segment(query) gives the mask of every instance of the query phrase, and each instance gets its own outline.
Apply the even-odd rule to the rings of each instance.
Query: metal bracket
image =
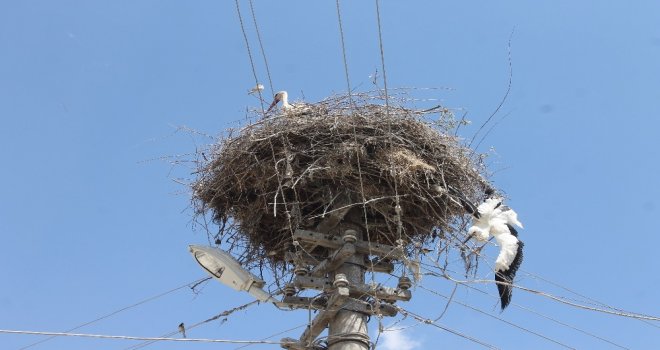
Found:
[[[342,307],[342,309],[358,312],[371,315],[380,315],[392,317],[397,315],[398,311],[395,307],[387,303],[382,303],[374,304],[364,301],[352,298],[350,298]],[[326,308],[326,301],[322,299],[309,297],[301,297],[291,296],[289,297],[284,297],[282,301],[277,303],[278,306],[283,307],[288,307],[292,309],[309,309],[322,310]]]
[[[315,246],[321,246],[336,250],[341,248],[344,243],[341,237],[334,235],[327,234],[306,230],[299,230],[294,231],[293,238]],[[367,241],[360,240],[355,243],[356,251],[361,254],[371,255],[375,255],[385,259],[395,259],[399,260],[403,258],[404,254],[403,250],[397,247],[382,244],[374,243],[369,244]]]
[[[320,263],[324,259],[307,254],[302,254],[298,255],[293,252],[285,252],[285,259],[286,261],[295,265],[301,264],[306,265],[312,265],[314,266]],[[391,273],[394,269],[394,264],[390,261],[379,259],[375,261],[366,261],[365,266],[369,272],[370,271],[384,273]]]
[[[385,286],[378,284],[353,284],[348,287],[351,296],[359,298],[368,295],[381,300],[390,301],[409,301],[412,296],[411,290],[403,290],[399,288],[394,288]],[[312,289],[330,292],[334,289],[331,279],[323,277],[305,276],[296,276],[293,281],[293,283],[297,288],[306,289]]]

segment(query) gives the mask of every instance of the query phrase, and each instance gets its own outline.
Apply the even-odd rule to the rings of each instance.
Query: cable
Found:
[[[389,98],[388,91],[387,78],[385,66],[385,62],[383,45],[381,25],[381,21],[379,4],[379,0],[375,0],[376,6],[377,19],[378,29],[379,44],[381,60],[381,64],[383,72],[383,79],[385,95],[386,110],[386,114],[389,118]]]
[[[479,133],[490,121],[498,112],[501,108],[508,97],[511,90],[512,84],[512,71],[511,48],[511,43],[515,28],[511,33],[508,43],[508,52],[509,74],[509,79],[507,89],[504,96],[497,107],[492,113],[486,121],[484,122],[473,136],[468,146],[470,147]]]
[[[110,339],[133,340],[173,341],[178,342],[196,342],[219,343],[251,344],[280,344],[282,342],[254,340],[236,340],[218,339],[196,338],[185,338],[143,337],[116,335],[106,335],[96,334],[78,333],[56,332],[27,331],[23,330],[12,330],[0,329],[0,333],[11,334],[43,335],[79,337],[93,338]]]
[[[491,314],[479,309],[469,305],[455,300],[451,301],[455,303],[472,310],[500,321],[509,325],[546,340],[552,342],[565,348],[575,350],[575,348],[556,340],[544,335],[531,330],[499,317]],[[429,292],[433,294],[444,298],[450,301],[450,298],[442,294],[419,285],[418,287]]]
[[[589,306],[581,304],[571,301],[564,297],[558,296],[530,288],[525,287],[515,284],[510,284],[512,287],[534,294],[542,296],[567,305],[591,311],[594,311],[617,316],[625,317],[642,320],[660,321],[660,317],[625,311],[611,311],[606,309]],[[475,283],[489,283],[507,284],[504,282],[499,282],[492,280],[458,280],[453,278],[445,273],[444,274],[440,274],[433,272],[428,273],[438,277],[443,277],[453,282],[462,284]]]
[[[565,327],[569,328],[582,333],[593,338],[603,341],[612,345],[620,348],[629,350],[629,348],[609,340],[597,335],[561,321],[519,304],[513,302],[509,304],[521,309],[534,314],[561,325]],[[499,297],[475,287],[465,284],[461,285],[477,292],[488,296],[495,299],[499,299]]]
[[[345,70],[345,78],[347,83],[348,95],[352,106],[354,103],[351,94],[351,87],[350,83],[348,65],[346,55],[346,51],[345,47],[343,27],[341,18],[340,5],[339,0],[336,0],[337,15],[339,27],[341,43],[343,58],[343,62]]]
[[[186,287],[193,285],[191,288],[204,281],[211,279],[211,277],[206,277],[180,286],[154,296],[150,297],[138,302],[122,308],[105,315],[79,325],[70,329],[64,331],[64,333],[68,333],[86,326],[97,322],[110,317],[127,310],[138,306],[154,300],[179,290]],[[27,349],[34,346],[48,341],[56,337],[55,335],[23,347],[19,350]]]
[[[187,330],[193,329],[201,325],[218,319],[221,317],[227,316],[237,311],[245,309],[250,306],[259,303],[259,300],[255,300],[253,301],[242,305],[222,312],[210,318],[205,320],[186,327]],[[132,350],[139,349],[150,345],[160,340],[159,338],[157,339],[151,339],[147,341],[134,345],[126,349],[127,350],[131,349]],[[179,329],[165,334],[160,338],[166,338],[178,333],[179,333]]]
[[[393,305],[398,311],[405,315],[409,315],[419,321],[424,323],[446,331],[458,336],[466,339],[483,346],[490,349],[499,349],[492,345],[475,338],[454,330],[447,327],[439,324],[435,321],[423,317],[415,313],[402,308],[396,305]]]
[[[275,93],[273,86],[268,63],[260,34],[254,9],[252,0],[249,0],[249,2],[251,13],[253,20],[257,36],[264,62],[270,87],[271,95],[274,95]]]
[[[248,40],[243,21],[238,0],[235,0],[236,9],[240,24],[241,29],[244,39],[248,54],[253,74],[255,81],[255,86],[259,85],[259,82],[256,71]],[[265,115],[265,112],[262,93],[261,94],[261,90],[257,89],[259,96],[260,102],[261,104],[262,114]]]
[[[284,334],[297,329],[302,328],[307,326],[307,323],[292,328],[276,333],[275,333],[267,337],[260,339],[263,340],[267,340],[271,338],[279,335]],[[232,350],[236,350],[251,346],[252,344],[245,344],[247,345],[243,345]]]
[[[529,276],[533,278],[538,279],[559,288],[564,290],[570,293],[585,299],[589,301],[595,305],[599,305],[606,308],[617,311],[622,312],[626,312],[625,310],[619,309],[597,300],[579,293],[573,290],[535,274],[521,269],[520,271]],[[660,326],[657,325],[644,320],[639,320],[656,328],[660,328]]]

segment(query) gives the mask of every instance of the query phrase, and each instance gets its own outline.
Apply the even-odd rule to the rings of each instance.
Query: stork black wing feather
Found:
[[[500,298],[501,304],[501,309],[504,310],[510,303],[512,296],[512,284],[516,274],[523,260],[523,249],[524,243],[518,239],[518,245],[516,255],[508,269],[504,271],[496,272],[495,277]],[[507,224],[510,231],[513,236],[517,237],[518,235],[517,231],[512,226]]]
[[[511,287],[512,280],[509,279],[505,272],[495,272],[495,281],[497,282],[497,286],[500,298],[501,306],[501,310],[504,310],[509,304],[511,300],[512,296],[512,285]]]

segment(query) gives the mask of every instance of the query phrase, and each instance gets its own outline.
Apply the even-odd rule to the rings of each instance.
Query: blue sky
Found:
[[[193,229],[188,190],[172,179],[192,179],[188,166],[169,163],[213,141],[176,130],[183,125],[214,136],[244,119],[245,109],[259,103],[245,92],[255,84],[233,1],[37,1],[5,2],[0,15],[0,155],[4,165],[0,174],[0,329],[62,331],[205,276],[187,253],[187,244],[207,242],[204,232]],[[655,229],[659,208],[658,164],[660,100],[660,4],[654,1],[462,1],[383,1],[381,8],[387,76],[389,87],[439,87],[420,94],[467,113],[473,124],[460,132],[468,140],[498,105],[508,85],[508,43],[510,35],[514,85],[496,120],[500,120],[479,150],[492,152],[489,161],[495,185],[506,191],[526,228],[520,234],[526,245],[524,270],[615,307],[660,316],[656,290],[659,282],[657,251],[660,239]],[[334,1],[253,1],[275,90],[287,89],[291,97],[315,101],[346,89]],[[194,324],[251,299],[212,282],[199,295],[183,289],[78,330],[98,334],[159,336],[175,330],[178,323]],[[658,325],[577,309],[517,290],[512,301],[632,349],[660,348]],[[343,2],[342,13],[351,85],[363,91],[371,88],[369,77],[380,64],[374,2]],[[281,312],[266,304],[236,313],[223,324],[212,322],[188,332],[195,338],[258,339],[306,323],[306,312]],[[440,323],[502,348],[555,349],[555,344],[455,304],[450,306]],[[512,306],[500,315],[495,300],[459,287],[455,299],[580,349],[615,347]],[[433,327],[418,325],[390,337],[390,349],[401,339],[415,339],[410,348],[480,348],[475,344]],[[125,349],[136,342],[66,337],[45,342],[34,349]],[[445,301],[418,288],[405,307],[432,319],[442,312]],[[247,1],[240,2],[260,81],[267,83]],[[521,285],[569,297],[573,295],[529,274],[519,273]],[[16,349],[41,339],[33,336],[0,334],[2,348]],[[211,348],[219,345],[157,343],[152,349]],[[428,277],[423,285],[449,295],[452,284]],[[493,294],[493,285],[477,285]],[[298,337],[301,329],[283,335]]]

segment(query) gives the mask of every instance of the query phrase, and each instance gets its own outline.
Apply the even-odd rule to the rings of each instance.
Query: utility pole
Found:
[[[369,350],[369,337],[367,327],[367,315],[350,310],[342,309],[336,314],[334,319],[329,324],[328,342],[329,350]],[[342,274],[347,278],[348,286],[355,285],[364,284],[365,280],[365,274],[367,267],[365,263],[365,254],[361,254],[357,252],[347,259],[336,271],[335,276]],[[363,235],[362,228],[357,225],[353,225],[356,229],[349,229],[343,232],[343,239],[354,240],[362,239]]]
[[[336,212],[316,229],[323,232],[297,230],[294,234],[294,245],[298,245],[302,248],[296,253],[289,253],[286,259],[296,265],[294,272],[296,276],[292,284],[285,287],[285,296],[280,304],[293,308],[313,308],[321,310],[299,339],[286,338],[282,339],[282,347],[291,350],[313,350],[326,348],[314,340],[328,327],[327,350],[368,350],[370,346],[367,324],[367,318],[372,315],[393,316],[397,315],[397,309],[391,304],[397,301],[407,301],[411,299],[410,280],[406,277],[400,278],[397,288],[386,287],[379,284],[365,284],[365,271],[392,273],[394,268],[391,260],[402,260],[404,252],[402,248],[375,243],[371,244],[363,239],[366,234],[364,229],[365,225],[360,207],[354,207],[351,211]],[[294,296],[299,289],[315,289],[324,291],[328,296],[327,301],[320,301],[314,298]],[[313,257],[299,252],[312,252],[318,247],[328,248],[328,257]],[[375,260],[369,260],[368,256],[376,256]],[[304,266],[313,265],[311,271]]]

